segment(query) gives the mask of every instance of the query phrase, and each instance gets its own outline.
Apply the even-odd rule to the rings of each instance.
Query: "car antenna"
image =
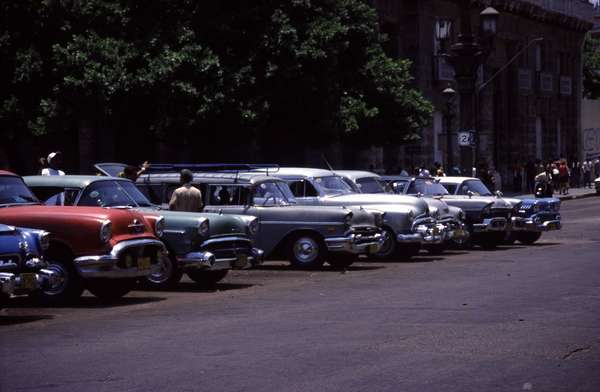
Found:
[[[335,173],[334,169],[333,168],[326,158],[325,155],[326,154],[321,154],[322,158],[324,161],[326,165],[331,172]]]

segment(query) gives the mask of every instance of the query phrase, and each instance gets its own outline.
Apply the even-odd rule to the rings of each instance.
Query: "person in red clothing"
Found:
[[[559,193],[562,194],[568,194],[569,190],[569,177],[570,175],[569,170],[567,164],[565,160],[561,160],[558,168],[559,174],[559,183],[560,189]]]

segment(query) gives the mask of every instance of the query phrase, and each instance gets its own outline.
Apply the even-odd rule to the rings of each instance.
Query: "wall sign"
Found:
[[[474,147],[475,145],[475,132],[474,130],[471,130],[467,131],[459,131],[458,134],[458,144],[459,146],[468,147]]]

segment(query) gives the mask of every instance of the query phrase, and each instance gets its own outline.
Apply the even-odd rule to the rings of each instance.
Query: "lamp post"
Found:
[[[481,24],[479,38],[472,33],[470,8],[472,0],[456,0],[459,7],[460,19],[460,28],[457,38],[446,51],[445,44],[450,38],[452,24],[446,20],[440,19],[436,27],[436,34],[442,45],[442,54],[454,69],[456,85],[459,97],[459,109],[460,113],[459,126],[462,131],[474,132],[474,145],[460,146],[460,159],[463,170],[472,167],[475,162],[475,154],[478,141],[474,110],[475,106],[477,71],[487,58],[491,50],[494,37],[496,33],[499,13],[491,7],[486,8],[480,15]]]
[[[446,172],[450,174],[454,165],[453,160],[453,149],[452,142],[453,138],[452,129],[452,108],[453,100],[457,92],[449,86],[441,92],[444,97],[446,105],[446,109],[444,113],[446,140]]]

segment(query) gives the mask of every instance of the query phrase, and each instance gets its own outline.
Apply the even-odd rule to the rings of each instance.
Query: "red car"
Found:
[[[160,252],[165,252],[164,245],[156,238],[161,236],[164,226],[164,219],[158,215],[144,215],[129,209],[110,209],[98,207],[77,207],[43,206],[19,177],[11,172],[0,171],[0,223],[40,229],[50,232],[50,243],[45,255],[50,269],[59,275],[54,285],[35,293],[42,300],[51,304],[67,302],[79,298],[85,288],[101,299],[113,299],[121,297],[132,289],[137,279],[148,276],[158,264]]]

